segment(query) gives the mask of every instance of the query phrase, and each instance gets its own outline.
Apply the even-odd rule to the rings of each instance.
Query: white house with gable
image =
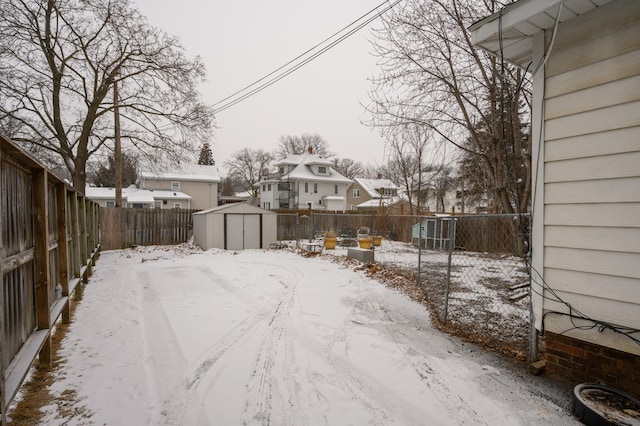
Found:
[[[331,161],[311,152],[300,155],[290,155],[274,164],[278,168],[276,172],[263,177],[258,184],[260,192],[260,207],[267,209],[317,209],[333,211],[342,211],[346,210],[347,187],[353,182],[334,170],[331,166]]]

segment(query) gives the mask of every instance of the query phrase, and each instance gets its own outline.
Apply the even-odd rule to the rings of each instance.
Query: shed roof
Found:
[[[221,213],[248,214],[271,214],[275,215],[277,213],[272,211],[260,208],[252,205],[245,202],[237,203],[226,204],[215,207],[205,210],[194,213],[194,215],[214,214]]]

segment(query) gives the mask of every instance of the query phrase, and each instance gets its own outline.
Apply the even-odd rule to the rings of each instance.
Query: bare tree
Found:
[[[242,185],[244,189],[252,194],[254,198],[258,197],[259,191],[255,184],[259,182],[263,170],[268,169],[273,159],[273,155],[265,151],[258,149],[256,150],[245,148],[233,153],[231,159],[225,162],[225,166],[229,169],[229,177]]]
[[[221,183],[219,186],[219,191],[220,195],[227,196],[233,196],[235,193],[235,186],[238,184],[232,178],[228,177],[224,177],[221,179]]]
[[[373,114],[371,124],[379,127],[387,138],[396,137],[397,129],[412,124],[431,129],[443,140],[477,158],[485,172],[492,195],[499,204],[502,212],[526,211],[530,195],[530,147],[523,122],[529,115],[529,85],[520,69],[506,64],[475,49],[466,30],[469,25],[499,9],[504,2],[493,0],[408,0],[383,18],[383,27],[377,30],[374,48],[382,66],[381,74],[373,80],[369,110]],[[479,127],[485,129],[486,133],[478,132]]]
[[[364,171],[362,164],[353,160],[346,158],[342,159],[334,158],[332,161],[333,169],[342,175],[350,179],[353,179],[357,177],[363,177]]]
[[[403,127],[394,127],[394,133],[387,132],[387,155],[389,159],[387,164],[383,169],[382,174],[398,185],[411,207],[410,214],[420,214],[425,200],[425,195],[423,191],[425,184],[425,165],[427,161],[429,144],[431,136],[428,128],[414,124],[410,124]]]
[[[27,149],[45,154],[44,158],[59,158],[66,167],[77,190],[84,191],[87,161],[114,137],[113,112],[113,85],[118,85],[121,137],[147,158],[163,158],[176,162],[194,153],[193,144],[205,140],[209,135],[213,117],[210,109],[201,103],[196,85],[204,78],[205,70],[200,60],[187,58],[178,40],[148,25],[145,18],[125,0],[4,0],[0,8],[0,122],[6,127],[10,122],[14,141],[24,143]]]
[[[307,152],[310,147],[312,152],[324,158],[329,158],[334,156],[335,154],[329,151],[329,146],[326,140],[321,136],[317,134],[308,134],[306,133],[301,136],[284,135],[280,137],[278,146],[274,155],[279,159],[283,159],[288,155],[299,155]]]

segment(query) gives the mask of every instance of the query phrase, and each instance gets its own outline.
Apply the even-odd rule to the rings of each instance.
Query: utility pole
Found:
[[[122,207],[122,158],[120,134],[120,124],[118,92],[117,81],[114,81],[114,124],[115,138],[114,157],[115,179],[115,207]]]

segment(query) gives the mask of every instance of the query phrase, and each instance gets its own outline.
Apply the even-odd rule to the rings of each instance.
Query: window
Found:
[[[304,188],[305,193],[308,193],[308,182],[305,182],[305,187],[304,185],[305,190]]]
[[[348,210],[352,211],[355,210],[354,206],[353,204],[349,204],[348,209]]]
[[[265,192],[266,190],[266,186],[264,183],[262,186],[262,192]]]
[[[174,203],[173,206],[174,209],[180,209],[181,207],[181,203]]]
[[[158,209],[161,209],[162,207],[162,201],[160,200],[155,200],[154,203],[154,207]]]
[[[106,203],[106,207],[115,207],[115,201],[107,201]]]
[[[271,184],[268,184],[267,189],[267,191],[271,191],[272,187],[271,189]]]
[[[278,173],[283,174],[284,172],[284,167],[282,166],[281,165],[278,169]]]
[[[318,172],[321,174],[326,174],[327,172],[327,168],[324,166],[319,166],[318,168]]]
[[[313,184],[314,188],[313,192],[316,193],[318,192],[318,185],[319,184],[315,183]]]
[[[334,185],[334,194],[338,194],[338,185],[336,185],[338,184]]]
[[[360,190],[358,189],[354,189],[353,192],[353,197],[355,198],[359,198],[360,196]]]
[[[270,208],[271,203],[269,202],[264,202],[263,204],[263,208],[269,210]]]
[[[179,191],[180,189],[180,182],[178,181],[172,181],[171,184],[171,190],[175,191]]]

